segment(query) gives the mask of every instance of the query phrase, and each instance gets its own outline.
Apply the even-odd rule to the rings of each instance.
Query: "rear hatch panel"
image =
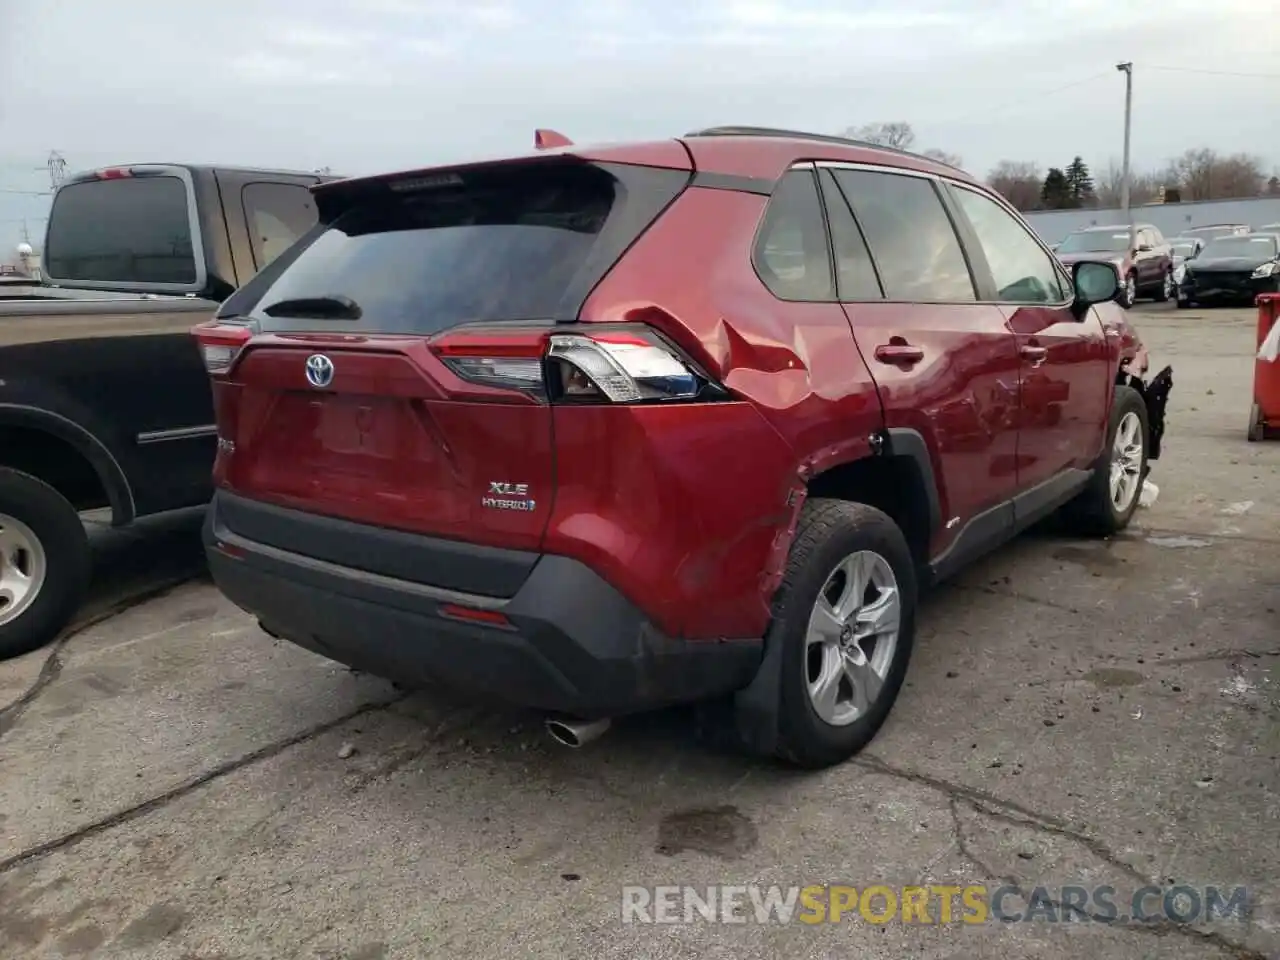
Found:
[[[574,322],[589,293],[628,247],[688,185],[690,170],[587,161],[567,154],[416,177],[399,190],[395,179],[322,187],[320,208],[329,225],[225,302],[219,319],[249,324],[255,335],[216,386],[221,442],[216,476],[220,487],[250,501],[375,528],[519,551],[537,551],[550,516],[555,483],[552,409],[537,389],[499,389],[470,380],[441,353],[441,341],[462,337],[517,343],[562,322]],[[273,546],[401,577],[400,563],[387,564],[372,546],[340,557],[288,523],[271,525]],[[322,317],[280,304],[327,297],[358,305],[347,312],[333,308]],[[540,359],[515,357],[511,362],[534,371],[541,386]],[[328,379],[308,379],[309,362],[327,371]],[[352,529],[337,527],[348,543],[362,542]],[[235,507],[222,519],[235,534],[237,521]],[[327,189],[346,200],[323,199]]]

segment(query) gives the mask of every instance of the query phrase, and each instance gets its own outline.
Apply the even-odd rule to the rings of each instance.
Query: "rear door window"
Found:
[[[254,300],[253,314],[264,330],[343,330],[430,335],[466,322],[575,319],[591,288],[688,182],[689,172],[575,161],[515,165],[440,176],[423,188],[383,189],[343,211]],[[280,305],[284,302],[336,296],[359,305],[358,315],[322,319]]]
[[[314,198],[309,189],[297,184],[258,182],[245,185],[242,190],[242,199],[255,266],[260,270],[282,253],[316,223],[317,216]]]
[[[883,299],[883,295],[867,245],[847,203],[832,178],[829,170],[823,170],[820,175],[834,253],[838,296],[841,301],[851,302]]]
[[[887,299],[905,302],[975,302],[975,288],[959,239],[931,179],[865,170],[834,168],[833,175],[864,233]]]
[[[50,279],[121,284],[195,284],[198,280],[187,186],[180,177],[165,175],[79,181],[59,189],[50,214],[44,265]]]

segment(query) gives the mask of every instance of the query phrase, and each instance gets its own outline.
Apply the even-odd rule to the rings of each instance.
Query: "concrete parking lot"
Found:
[[[252,958],[767,957],[1280,958],[1280,445],[1245,442],[1253,352],[1254,312],[1141,306],[1132,313],[1157,365],[1173,363],[1175,376],[1165,454],[1152,471],[1160,496],[1125,536],[1098,543],[1032,532],[928,599],[906,689],[882,734],[857,761],[819,774],[801,774],[734,755],[699,738],[686,711],[634,718],[579,752],[551,743],[537,719],[434,692],[406,694],[263,635],[201,576],[195,517],[168,519],[143,535],[99,534],[103,587],[76,632],[54,647],[0,666],[0,800],[0,957]],[[987,885],[1112,888],[1122,915],[1141,887],[1248,888],[1248,915],[1187,923],[1024,922],[879,924],[854,914],[838,924],[621,923],[624,885]]]

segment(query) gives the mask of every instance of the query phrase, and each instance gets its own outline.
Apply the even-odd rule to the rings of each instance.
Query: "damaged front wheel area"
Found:
[[[1106,446],[1087,486],[1076,499],[1067,505],[1066,513],[1071,529],[1085,535],[1110,536],[1127,527],[1138,505],[1142,487],[1147,475],[1151,435],[1146,398],[1135,387],[1117,386],[1114,399]]]

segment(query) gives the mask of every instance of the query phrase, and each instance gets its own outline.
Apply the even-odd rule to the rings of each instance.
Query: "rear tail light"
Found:
[[[193,327],[192,333],[197,340],[206,369],[211,374],[216,375],[224,373],[231,367],[240,351],[253,335],[252,329],[243,326],[221,325],[215,320]]]
[[[707,399],[725,392],[674,347],[646,327],[624,327],[562,334],[543,330],[533,334],[444,334],[430,348],[459,378],[479,385],[520,391],[541,399],[563,402],[596,402],[625,403]]]
[[[642,335],[606,335],[595,338],[583,335],[552,335],[548,352],[550,371],[559,374],[561,393],[567,397],[602,396],[612,402],[623,403],[645,400],[691,399],[698,396],[704,383],[688,364],[655,338]]]
[[[516,390],[540,396],[545,396],[543,363],[547,334],[542,330],[531,333],[525,331],[510,335],[467,332],[445,334],[432,343],[431,349],[452,372],[463,380],[483,386]]]

